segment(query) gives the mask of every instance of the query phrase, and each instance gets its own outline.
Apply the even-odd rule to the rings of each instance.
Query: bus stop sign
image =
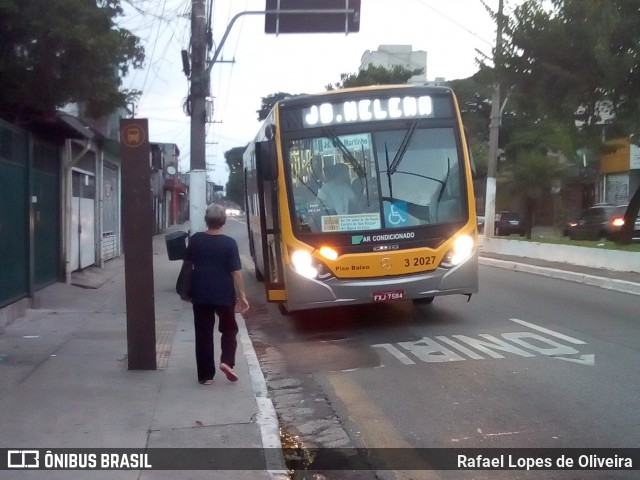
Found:
[[[311,0],[266,0],[265,33],[270,34],[297,33],[359,33],[361,0]]]

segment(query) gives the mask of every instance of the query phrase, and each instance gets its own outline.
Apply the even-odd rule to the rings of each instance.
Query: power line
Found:
[[[184,12],[188,11],[190,4],[188,0],[173,1],[164,0],[162,4],[154,2],[155,9],[154,13],[140,5],[147,3],[143,1],[135,3],[131,0],[125,1],[137,14],[127,17],[132,20],[138,19],[138,25],[130,31],[142,38],[141,32],[147,30],[146,39],[148,44],[144,49],[151,52],[147,59],[147,67],[143,70],[144,80],[140,89],[143,93],[139,103],[145,102],[145,92],[149,90],[158,79],[161,68],[160,64],[167,61],[167,53],[170,49],[178,34],[176,26],[176,17],[180,18],[184,16]],[[171,29],[171,34],[164,46],[159,59],[156,59],[161,36],[163,36],[167,29]],[[140,70],[136,70],[130,82],[134,86]],[[187,32],[187,26],[183,26],[182,33]],[[152,19],[150,23],[145,24],[148,18]],[[177,22],[182,25],[185,22]]]
[[[235,45],[233,49],[232,59],[235,59],[235,56],[239,47],[241,37],[244,24],[244,18],[242,18],[239,31],[235,37]],[[218,117],[219,118],[223,119],[228,109],[228,105],[231,95],[224,95],[224,103],[219,110]],[[231,68],[228,74],[226,90],[232,89],[234,72],[235,62],[232,62]],[[223,79],[223,74],[220,69],[217,77],[219,97],[217,98],[221,98]],[[232,13],[229,7],[227,23],[230,21]],[[247,10],[248,0],[245,0],[245,5],[243,10]],[[224,137],[219,134],[217,135],[213,134],[219,139]]]
[[[428,4],[423,0],[416,0],[416,1],[449,21],[484,43],[492,47],[493,47],[493,44],[468,28],[456,20],[432,6]]]

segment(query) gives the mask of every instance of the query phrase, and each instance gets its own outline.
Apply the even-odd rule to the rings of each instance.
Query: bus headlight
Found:
[[[307,252],[302,250],[295,250],[291,256],[291,261],[294,268],[297,273],[304,277],[312,279],[318,277],[318,269],[313,266],[313,259],[311,255]]]
[[[468,235],[460,235],[455,239],[452,247],[445,256],[442,262],[442,266],[450,268],[460,264],[469,258],[473,254],[474,248],[474,241],[472,237]]]

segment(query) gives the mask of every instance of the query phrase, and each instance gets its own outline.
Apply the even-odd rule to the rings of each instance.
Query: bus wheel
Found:
[[[284,316],[286,316],[290,314],[290,313],[286,307],[284,302],[279,302],[278,305],[278,309],[280,313]]]
[[[433,302],[434,298],[433,296],[429,297],[425,297],[413,299],[413,302],[416,304],[430,304]]]

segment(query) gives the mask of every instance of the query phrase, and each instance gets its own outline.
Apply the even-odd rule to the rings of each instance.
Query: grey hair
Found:
[[[219,228],[223,226],[226,222],[226,212],[225,208],[217,204],[211,204],[207,207],[204,220],[208,228]]]

